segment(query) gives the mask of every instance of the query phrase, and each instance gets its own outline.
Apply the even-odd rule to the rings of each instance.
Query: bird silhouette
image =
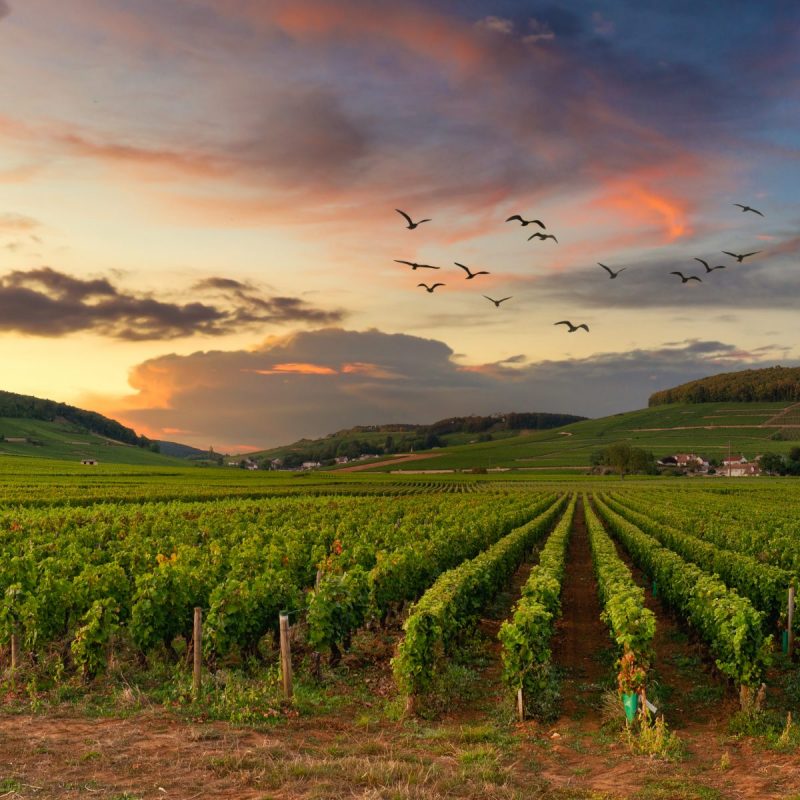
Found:
[[[691,280],[695,280],[699,282],[703,282],[699,277],[693,276],[686,277],[682,273],[677,271],[674,271],[669,274],[678,275],[681,279],[683,284],[685,284]]]
[[[439,269],[441,267],[424,264],[419,264],[415,262],[411,262],[403,260],[394,259],[394,262],[408,265],[414,270],[421,268],[434,269]]]
[[[537,232],[528,237],[528,242],[532,239],[537,238],[541,240],[552,239],[557,243],[559,243],[555,235],[551,234],[544,234],[540,232]]]
[[[443,286],[446,284],[438,282],[429,287],[426,283],[420,283],[416,286],[420,287],[424,287],[428,293],[433,293],[435,289],[439,286]]]
[[[513,296],[506,297],[499,300],[494,299],[484,295],[485,298],[495,304],[496,305],[494,306],[499,308],[500,304],[511,298]]]
[[[702,264],[705,268],[707,273],[712,272],[717,269],[722,269],[726,268],[725,265],[719,265],[712,267],[709,266],[708,262],[700,258],[695,257],[694,259]]]
[[[581,328],[582,328],[589,332],[589,327],[584,323],[576,325],[567,320],[557,322],[553,325],[567,325],[569,329],[568,332],[571,333],[576,331]]]
[[[753,255],[760,253],[762,251],[755,251],[750,253],[742,254],[737,254],[727,251],[721,251],[725,254],[737,259],[738,263],[742,263],[744,259]]]
[[[431,221],[431,219],[422,219],[417,222],[413,222],[410,216],[403,211],[399,209],[394,209],[406,219],[408,223],[407,227],[410,231],[416,228],[421,224],[428,221]]]
[[[600,266],[609,273],[610,279],[614,279],[623,271],[628,268],[625,267],[621,268],[615,272],[613,271],[607,266],[601,263],[597,262],[599,266]]]
[[[488,271],[481,271],[471,272],[468,267],[458,262],[453,262],[458,266],[464,270],[467,274],[466,280],[473,279],[475,276],[485,274],[487,275],[490,274]]]
[[[750,211],[763,217],[765,216],[763,213],[756,209],[749,206],[737,203],[734,203],[733,205],[741,208],[743,213]]]
[[[506,221],[507,222],[518,220],[522,226],[526,226],[530,224],[535,224],[539,226],[543,229],[546,228],[545,224],[541,221],[537,219],[533,220],[527,220],[523,219],[521,215],[517,214],[508,218]]]

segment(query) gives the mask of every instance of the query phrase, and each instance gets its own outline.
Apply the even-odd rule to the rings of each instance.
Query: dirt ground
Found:
[[[656,685],[654,696],[683,745],[683,758],[672,762],[631,755],[619,734],[620,725],[606,725],[608,688],[613,685],[613,655],[600,615],[582,507],[578,509],[570,545],[562,612],[552,651],[562,674],[563,716],[551,725],[513,722],[513,706],[500,682],[500,651],[493,638],[503,618],[508,616],[531,567],[524,565],[481,623],[485,655],[473,686],[455,686],[454,696],[466,697],[435,719],[396,719],[388,711],[392,690],[388,656],[356,674],[372,688],[367,700],[354,697],[337,713],[284,717],[263,730],[185,717],[156,707],[119,717],[88,717],[67,706],[34,714],[0,713],[0,798],[96,798],[104,800],[231,798],[254,800],[301,798],[390,798],[399,800],[443,798],[593,800],[707,800],[748,798],[791,800],[800,798],[800,753],[770,750],[762,740],[730,735],[727,722],[737,706],[732,691],[714,675],[707,656],[648,590],[647,603],[659,618],[655,650]],[[634,569],[635,578],[645,584],[643,576]]]

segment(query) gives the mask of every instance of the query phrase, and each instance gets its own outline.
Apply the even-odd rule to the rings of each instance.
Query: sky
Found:
[[[645,406],[650,392],[713,373],[800,361],[800,5],[794,0],[538,2],[324,0],[0,0],[0,344],[3,354],[3,389],[68,402],[112,416],[147,435],[237,453],[360,424],[428,422],[455,414],[544,411],[600,416]],[[430,220],[409,231],[396,209]],[[504,221],[513,214],[543,221],[545,228]],[[589,326],[573,333],[553,323],[566,319]],[[455,262],[490,273],[470,280]],[[707,274],[697,258],[726,267]],[[612,280],[597,263],[625,270]],[[441,267],[414,270],[395,259]],[[684,284],[672,270],[703,279]],[[445,284],[429,294],[419,282]],[[723,252],[755,254],[739,262]],[[538,230],[557,239],[527,239]]]

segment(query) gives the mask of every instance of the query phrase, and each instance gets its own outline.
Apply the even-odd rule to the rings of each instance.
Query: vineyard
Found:
[[[791,481],[747,483],[613,480],[405,479],[337,476],[298,480],[223,473],[213,482],[121,470],[113,476],[94,475],[83,484],[56,471],[14,482],[9,472],[0,517],[0,656],[7,718],[95,707],[110,715],[154,709],[211,725],[241,724],[299,731],[315,719],[338,721],[365,713],[382,732],[413,731],[422,723],[451,731],[453,718],[501,731],[505,748],[537,752],[554,792],[564,785],[551,736],[608,736],[634,758],[641,753],[668,763],[705,736],[749,736],[784,760],[794,793],[800,792],[799,733],[800,675],[796,643],[800,625],[789,601],[800,579],[800,493]],[[504,767],[502,786],[490,796],[514,797],[516,777]],[[598,796],[618,797],[597,776]],[[515,761],[498,747],[498,764]]]

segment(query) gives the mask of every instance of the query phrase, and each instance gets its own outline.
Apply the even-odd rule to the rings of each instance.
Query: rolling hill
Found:
[[[154,443],[116,421],[96,413],[54,401],[8,392],[0,392],[0,455],[9,455],[72,461],[94,459],[102,463],[157,465],[178,465],[186,462],[155,452]]]
[[[352,458],[365,454],[383,455],[387,454],[426,451],[435,447],[461,445],[482,441],[514,437],[524,430],[547,430],[584,419],[575,415],[538,412],[510,412],[483,416],[451,417],[429,424],[386,424],[348,428],[318,439],[301,439],[291,444],[245,454],[249,458],[259,462],[279,459],[289,466],[297,466],[305,461],[331,461],[338,456]]]
[[[708,458],[727,456],[729,449],[735,454],[742,452],[750,459],[763,452],[787,453],[800,442],[800,403],[777,401],[773,402],[737,403],[667,404],[593,420],[586,420],[556,429],[525,434],[495,441],[448,447],[415,456],[414,460],[400,461],[390,465],[375,465],[372,469],[409,471],[484,468],[528,470],[589,468],[591,453],[616,441],[626,441],[635,446],[650,450],[658,457],[677,452],[696,452]]]

